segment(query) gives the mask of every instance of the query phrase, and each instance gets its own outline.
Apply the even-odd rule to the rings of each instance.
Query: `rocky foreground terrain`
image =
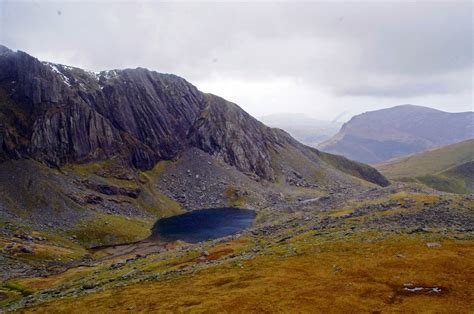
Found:
[[[42,312],[137,311],[287,311],[297,308],[303,311],[414,311],[421,309],[436,312],[472,312],[474,255],[473,245],[474,227],[474,197],[432,192],[421,187],[398,184],[387,188],[375,188],[349,197],[335,194],[308,201],[297,201],[259,210],[257,220],[252,228],[234,236],[193,244],[178,242],[162,244],[136,243],[117,249],[108,248],[88,252],[88,259],[78,264],[59,269],[45,276],[22,276],[6,281],[0,291],[6,310],[21,310],[25,312]],[[51,239],[40,240],[38,234],[15,235],[16,245],[30,246],[34,251],[50,246]],[[72,254],[72,247],[64,245],[62,255]],[[17,256],[28,256],[28,252],[18,252]],[[8,244],[4,243],[4,250],[8,250]]]
[[[474,219],[472,194],[460,195],[434,191],[414,182],[390,182],[374,168],[336,155],[324,153],[299,143],[286,133],[263,125],[234,104],[216,96],[202,93],[184,79],[143,69],[114,70],[95,73],[72,67],[43,62],[27,54],[0,47],[0,306],[2,311],[41,312],[210,311],[214,312],[283,311],[415,311],[421,308],[431,311],[472,312],[473,251]],[[257,215],[252,227],[236,235],[195,244],[149,240],[150,230],[156,220],[193,210],[212,207],[238,207],[254,209]]]

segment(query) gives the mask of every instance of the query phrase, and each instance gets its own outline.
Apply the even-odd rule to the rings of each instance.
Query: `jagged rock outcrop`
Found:
[[[211,95],[206,95],[206,107],[202,112],[200,116],[195,122],[189,133],[190,143],[199,148],[213,155],[221,158],[226,162],[246,171],[251,171],[262,177],[268,179],[272,179],[274,175],[274,171],[271,163],[271,153],[277,146],[281,146],[288,141],[287,137],[278,137],[276,131],[264,125],[258,121],[234,104],[230,103],[219,97]]]
[[[131,166],[141,169],[150,169],[160,160],[176,159],[184,151],[194,146],[222,160],[242,172],[270,181],[275,180],[274,157],[280,149],[291,147],[305,155],[311,160],[318,161],[317,151],[312,151],[297,142],[284,132],[266,127],[236,105],[216,96],[203,93],[187,81],[174,75],[157,73],[142,68],[96,72],[89,72],[78,68],[43,62],[23,52],[14,52],[2,46],[0,53],[0,159],[29,157],[54,166],[61,166],[68,163],[102,160],[118,156]],[[383,185],[388,183],[376,170],[367,180]],[[358,175],[365,171],[347,171],[344,166],[340,171]],[[361,167],[354,163],[355,168]]]

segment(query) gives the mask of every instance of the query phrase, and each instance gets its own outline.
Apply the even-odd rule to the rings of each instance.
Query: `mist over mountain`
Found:
[[[342,124],[342,122],[321,120],[315,119],[301,113],[284,113],[280,114],[274,114],[262,116],[258,119],[269,126],[282,129],[286,131],[296,139],[304,144],[315,147],[322,142],[330,138],[338,132]]]
[[[334,137],[317,146],[324,151],[343,155],[351,159],[367,163],[377,163],[397,157],[423,151],[438,146],[459,142],[474,137],[474,112],[450,113],[426,107],[410,105],[402,105],[390,108],[367,112],[356,116],[342,126],[341,130]]]

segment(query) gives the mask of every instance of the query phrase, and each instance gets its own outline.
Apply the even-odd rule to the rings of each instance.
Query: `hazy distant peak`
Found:
[[[399,105],[392,107],[386,108],[370,111],[365,112],[355,116],[353,117],[357,117],[365,115],[375,115],[383,113],[387,113],[391,114],[398,113],[410,113],[410,114],[414,112],[445,112],[434,108],[424,106],[408,104],[402,104],[404,105]]]
[[[413,110],[420,111],[428,111],[439,112],[443,112],[443,111],[433,108],[424,106],[409,104],[402,104],[404,105],[400,105],[389,108],[381,109],[384,110],[400,110],[407,111],[405,110],[411,111],[415,111]]]
[[[342,123],[325,120],[322,120],[311,117],[307,114],[301,113],[279,113],[277,114],[271,114],[262,116],[258,119],[267,124],[281,127],[283,125],[300,126],[304,125],[311,126],[315,126],[336,124],[340,124]]]
[[[318,147],[329,152],[341,154],[352,159],[364,162],[375,163],[397,157],[422,151],[437,146],[453,143],[474,137],[474,112],[454,113],[446,112],[427,107],[411,105],[402,105],[394,107],[368,112],[355,116],[348,122],[344,124],[339,133],[329,140],[323,143]]]

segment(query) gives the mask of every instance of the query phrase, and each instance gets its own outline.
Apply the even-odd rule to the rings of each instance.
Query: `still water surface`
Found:
[[[222,237],[237,233],[251,226],[255,216],[255,211],[247,209],[231,208],[212,208],[192,211],[184,214],[161,219],[156,222],[152,229],[151,239],[158,239],[168,241],[181,240],[190,243],[194,243]]]

